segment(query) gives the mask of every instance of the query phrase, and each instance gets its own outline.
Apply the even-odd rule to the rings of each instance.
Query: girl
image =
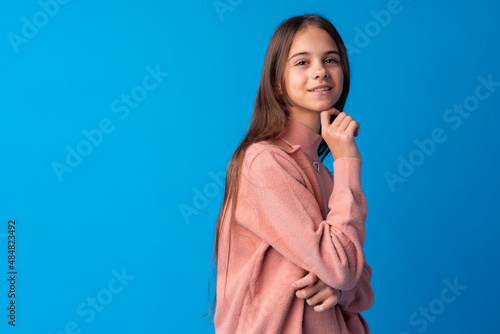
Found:
[[[215,329],[217,334],[282,333],[369,333],[369,328],[360,313],[370,308],[375,300],[370,283],[372,270],[365,262],[363,247],[365,235],[366,203],[360,182],[361,157],[354,138],[359,133],[359,124],[342,111],[349,91],[350,77],[346,48],[336,29],[329,21],[319,15],[303,15],[288,19],[278,26],[269,43],[250,126],[244,138],[236,150],[228,166],[223,204],[217,221],[214,251],[217,266],[216,309],[214,320]],[[321,162],[330,151],[333,156],[334,176]]]

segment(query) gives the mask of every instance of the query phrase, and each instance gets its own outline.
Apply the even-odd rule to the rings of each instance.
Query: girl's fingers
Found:
[[[330,108],[332,109],[329,109],[325,111],[324,112],[328,113],[328,117],[332,116],[333,115],[339,115],[337,114],[341,113],[338,109],[334,108]]]
[[[321,303],[317,305],[314,306],[314,310],[317,312],[322,312],[327,310],[331,308],[337,304],[338,302],[338,298],[335,296],[330,296]]]
[[[328,112],[323,112],[321,115],[322,128],[321,129],[321,134],[331,152],[334,159],[335,160],[339,158],[348,156],[351,157],[356,157],[360,158],[359,150],[354,139],[359,133],[359,124],[350,116],[341,111],[330,125],[327,119]]]
[[[330,114],[328,111],[324,111],[320,113],[321,127],[321,131],[323,134],[330,125]]]
[[[340,113],[339,113],[332,124],[338,127],[340,127],[340,126],[346,117],[349,117],[346,113],[342,112]]]
[[[354,136],[357,137],[359,133],[360,125],[358,122],[358,127],[356,129],[354,133]]]
[[[292,287],[298,289],[300,289],[310,285],[316,282],[318,279],[316,275],[313,273],[311,272],[307,274],[307,275],[300,279],[292,283]]]
[[[316,294],[321,290],[327,286],[321,281],[319,280],[317,281],[311,285],[296,292],[296,297],[303,299],[307,299]]]
[[[357,136],[359,132],[359,130],[360,124],[353,120],[348,124],[346,131],[347,132],[353,134],[353,136]]]
[[[346,131],[346,130],[349,125],[353,120],[354,119],[350,116],[348,115],[344,115],[346,116],[340,121],[339,126],[338,125],[339,130]]]
[[[321,112],[320,115],[321,125],[322,129],[325,129],[330,126],[330,119],[332,115],[339,115],[341,112],[338,110],[334,108],[331,108],[331,109]]]
[[[314,306],[315,312],[322,312],[331,308],[338,303],[339,295],[339,291],[329,286],[318,278],[314,273],[311,272],[302,278],[294,282],[292,286],[299,290],[295,292],[297,298],[305,299],[309,306]]]
[[[306,302],[311,306],[313,306],[325,300],[331,296],[333,295],[333,289],[328,286],[325,286],[316,293],[307,298],[306,297]]]

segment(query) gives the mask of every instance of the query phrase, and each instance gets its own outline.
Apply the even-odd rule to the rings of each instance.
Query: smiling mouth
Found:
[[[332,89],[331,87],[321,87],[323,88],[319,88],[311,90],[309,91],[313,92],[328,91]]]

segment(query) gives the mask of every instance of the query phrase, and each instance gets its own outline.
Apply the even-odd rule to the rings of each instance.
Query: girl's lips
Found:
[[[318,90],[311,90],[308,92],[310,92],[316,95],[326,95],[330,93],[332,89],[331,86],[330,88],[329,86],[327,90],[322,89]]]

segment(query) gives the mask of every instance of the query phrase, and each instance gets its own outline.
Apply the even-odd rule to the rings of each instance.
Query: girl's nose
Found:
[[[314,74],[314,78],[316,79],[325,78],[329,75],[324,67],[319,67],[315,70]]]

